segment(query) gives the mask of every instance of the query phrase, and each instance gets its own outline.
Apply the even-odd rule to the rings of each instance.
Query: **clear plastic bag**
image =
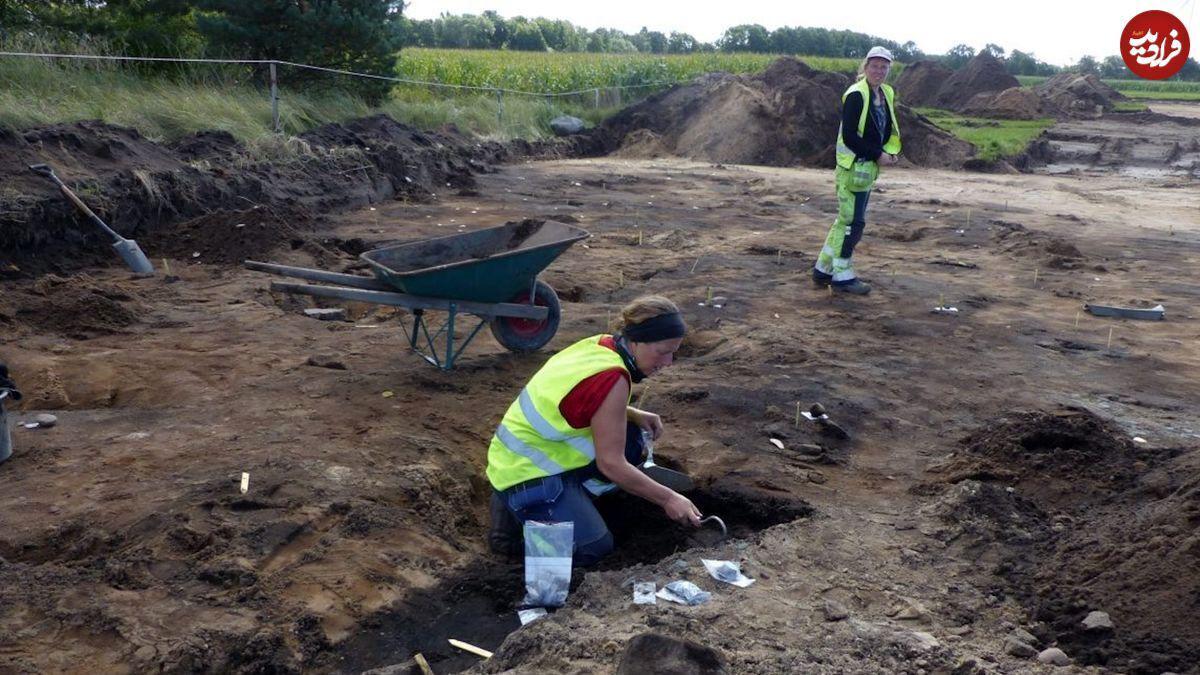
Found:
[[[572,568],[573,540],[573,522],[548,522],[526,521],[524,525],[526,594],[522,604],[528,607],[558,607],[564,604],[569,590]]]
[[[704,591],[692,582],[680,580],[668,583],[659,592],[660,597],[680,604],[693,605],[699,605],[711,600],[711,593]]]

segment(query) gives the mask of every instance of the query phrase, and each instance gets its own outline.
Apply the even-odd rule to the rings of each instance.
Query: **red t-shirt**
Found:
[[[614,368],[597,373],[581,381],[560,401],[559,410],[565,420],[574,428],[584,428],[590,426],[591,420],[600,406],[611,390],[621,378],[630,379],[626,371],[618,366]],[[616,352],[615,342],[613,336],[605,336],[598,341],[600,345]]]

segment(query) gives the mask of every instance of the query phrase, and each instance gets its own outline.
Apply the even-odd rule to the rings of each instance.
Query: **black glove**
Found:
[[[19,400],[23,397],[17,389],[14,381],[10,379],[8,369],[5,363],[0,362],[0,390],[9,390],[10,396],[13,400]]]

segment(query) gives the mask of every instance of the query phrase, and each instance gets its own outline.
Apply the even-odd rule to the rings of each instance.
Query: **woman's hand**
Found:
[[[661,436],[664,430],[663,424],[660,416],[656,414],[634,408],[630,405],[627,409],[627,418],[644,431],[649,433],[653,441],[657,441]]]
[[[689,499],[678,493],[674,493],[663,505],[663,510],[669,518],[681,524],[687,524],[697,528],[700,525],[701,513],[693,503]]]

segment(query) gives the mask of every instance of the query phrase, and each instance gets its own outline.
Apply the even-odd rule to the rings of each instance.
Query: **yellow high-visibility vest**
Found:
[[[562,415],[558,406],[575,386],[592,375],[618,367],[628,375],[628,370],[617,352],[599,344],[603,334],[583,339],[553,356],[530,380],[506,412],[489,445],[486,474],[493,488],[501,490],[532,479],[560,473],[585,466],[595,460],[595,445],[591,428],[574,429]]]
[[[896,113],[894,89],[884,82],[880,87],[884,94],[891,120],[892,133],[888,141],[883,145],[884,152],[895,155],[901,151],[900,133]],[[845,91],[842,97],[843,106],[848,95],[853,92],[858,92],[862,95],[863,105],[858,122],[858,133],[860,137],[865,133],[868,110],[871,103],[871,92],[865,77],[853,84]],[[855,159],[855,152],[845,145],[842,133],[842,125],[839,123],[836,146],[836,155],[837,165],[847,169],[851,168]]]

